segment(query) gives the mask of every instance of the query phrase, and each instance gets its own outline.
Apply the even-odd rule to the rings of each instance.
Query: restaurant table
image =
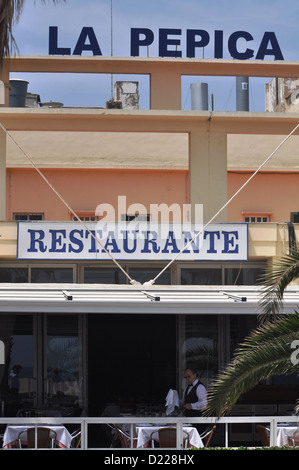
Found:
[[[168,426],[157,426],[147,425],[136,425],[137,437],[137,448],[143,448],[151,446],[151,436],[153,432],[157,432],[156,440],[158,441],[158,433],[159,429],[167,427]],[[188,433],[189,439],[189,447],[195,447],[199,448],[204,446],[199,434],[196,428],[191,426],[183,426],[183,430]]]
[[[18,437],[20,432],[25,431],[30,428],[34,428],[34,425],[7,425],[3,438],[3,448],[12,448],[18,446]],[[56,432],[56,439],[55,444],[62,448],[70,448],[71,446],[72,437],[68,430],[63,425],[55,424],[39,424],[38,427],[42,427],[49,428]],[[22,441],[26,446],[26,433],[22,437]]]
[[[289,445],[289,437],[293,437],[294,432],[298,430],[298,427],[293,425],[279,425],[277,428],[277,446],[284,446]]]

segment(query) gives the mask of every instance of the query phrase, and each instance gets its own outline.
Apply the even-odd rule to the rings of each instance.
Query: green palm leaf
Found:
[[[219,416],[228,414],[240,396],[258,384],[260,380],[265,379],[274,375],[298,373],[299,369],[292,357],[294,354],[293,341],[299,340],[299,315],[296,311],[296,313],[280,319],[274,323],[268,322],[255,330],[251,333],[237,351],[233,360],[223,373],[219,375],[208,395],[208,403],[206,411],[207,415]]]
[[[281,309],[283,301],[283,295],[286,288],[292,281],[299,277],[299,251],[295,250],[288,255],[282,257],[274,261],[272,267],[268,269],[263,280],[262,295],[260,305],[262,312],[260,318],[262,321],[278,314]]]
[[[3,58],[9,56],[13,51],[17,51],[17,45],[15,39],[13,35],[13,29],[14,25],[18,22],[24,6],[26,0],[1,0],[0,3],[0,61],[1,63]],[[59,0],[51,0],[55,3],[58,3]],[[44,4],[47,0],[42,0]]]

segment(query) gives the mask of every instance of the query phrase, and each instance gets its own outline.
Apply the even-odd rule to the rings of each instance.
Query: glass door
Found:
[[[82,317],[79,315],[63,315],[45,315],[44,319],[43,346],[43,373],[39,375],[44,378],[40,388],[42,395],[38,396],[42,407],[45,407],[48,411],[52,410],[55,416],[55,410],[59,410],[63,416],[79,415],[83,407],[83,380],[82,329]]]
[[[1,416],[16,416],[22,410],[31,409],[36,406],[37,392],[37,385],[35,363],[35,340],[33,315],[0,314],[0,339],[3,346],[4,354],[3,360],[0,366]]]
[[[30,412],[50,415],[57,416],[61,415],[68,416],[81,414],[85,395],[84,391],[83,368],[83,316],[79,315],[11,314],[0,314],[0,339],[3,352],[0,364],[0,416],[30,416]]]

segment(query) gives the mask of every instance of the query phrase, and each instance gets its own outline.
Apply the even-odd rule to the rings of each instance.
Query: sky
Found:
[[[140,47],[140,56],[159,57],[159,30],[164,28],[182,30],[180,35],[171,36],[179,41],[178,49],[182,51],[182,57],[186,58],[186,30],[199,29],[208,32],[209,42],[205,48],[197,48],[196,58],[214,59],[214,33],[219,30],[223,31],[223,59],[232,59],[228,49],[228,39],[235,31],[246,31],[253,37],[251,41],[239,40],[238,47],[241,52],[249,48],[254,51],[252,60],[254,60],[265,32],[275,33],[284,61],[297,61],[299,53],[298,43],[299,31],[299,0],[251,0],[250,2],[242,0],[111,0],[71,0],[61,1],[56,5],[50,0],[26,0],[20,20],[14,27],[13,31],[18,47],[19,55],[49,55],[49,26],[56,26],[58,33],[57,46],[71,49],[72,55],[83,27],[92,27],[103,56],[129,57],[131,45],[131,28],[146,28],[154,32],[154,41],[148,48]],[[23,74],[15,74],[10,78],[22,78],[29,81],[28,92],[39,94],[42,102],[51,101],[60,101],[66,106],[92,106],[105,107],[105,103],[111,98],[111,76],[87,74]],[[208,83],[209,109],[214,102],[214,110],[225,111],[235,110],[235,102],[236,90],[234,77],[183,77],[182,82],[182,109],[191,110],[190,84],[198,81]],[[272,79],[268,78],[249,78],[249,99],[250,111],[256,112],[265,110],[265,84]],[[140,109],[147,109],[149,105],[149,77],[125,76],[113,76],[113,80],[135,80],[139,81]],[[92,51],[83,51],[81,55],[92,55]],[[274,56],[268,55],[264,60],[274,60]],[[168,46],[171,51],[174,46]]]

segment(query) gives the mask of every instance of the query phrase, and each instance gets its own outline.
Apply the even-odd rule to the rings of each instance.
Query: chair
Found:
[[[28,448],[54,448],[56,437],[56,432],[48,428],[42,427],[38,427],[36,428],[32,427],[19,433],[18,437],[19,447],[22,448],[22,435],[27,435],[26,441]],[[37,432],[37,442],[35,446],[35,429]]]
[[[106,424],[101,425],[101,428],[108,439],[110,443],[110,448],[114,448],[119,447],[120,441],[118,433],[116,428],[112,425],[108,423],[104,423]]]
[[[208,447],[212,437],[216,429],[216,425],[214,425],[209,429],[208,429],[201,434],[200,437],[202,439],[205,448]]]
[[[299,431],[297,431],[299,430],[295,431],[291,437],[289,437],[289,445],[295,447],[299,446]]]
[[[176,428],[168,427],[166,428],[161,428],[158,430],[159,442],[159,447],[162,448],[176,448],[177,446],[176,438],[177,432]],[[184,447],[187,448],[189,444],[189,437],[187,432],[183,430],[183,435],[184,435],[183,439]],[[158,433],[156,432],[158,431],[154,431],[151,436],[151,440],[153,441],[154,440],[153,435]]]
[[[265,427],[265,426],[260,425],[256,425],[256,429],[257,431],[262,444],[265,447],[269,447],[270,445],[270,441],[268,433],[266,428]]]
[[[72,438],[71,445],[72,448],[79,448],[81,444],[81,428],[80,428],[78,429],[77,429],[71,433]]]
[[[137,444],[137,438],[131,438],[130,434],[122,430],[117,426],[116,425],[114,426],[117,432],[118,437],[121,443],[122,448],[131,448],[131,440],[133,440],[133,447],[136,448]]]

